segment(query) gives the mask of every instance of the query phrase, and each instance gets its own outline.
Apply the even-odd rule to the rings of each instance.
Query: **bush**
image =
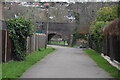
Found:
[[[93,50],[97,50],[96,51],[101,53],[103,50],[103,34],[102,29],[107,23],[108,25],[108,22],[117,18],[118,18],[118,10],[119,12],[118,8],[120,7],[119,5],[113,5],[109,7],[104,7],[99,9],[97,12],[97,14],[98,14],[96,18],[97,18],[97,21],[92,22],[91,27],[90,25],[89,39],[89,44],[90,48],[95,49]]]
[[[76,45],[77,40],[81,39],[88,40],[88,33],[81,33],[77,31],[77,27],[74,31],[72,41],[73,39],[72,44],[72,46]]]
[[[19,61],[24,60],[25,56],[26,48],[27,37],[33,34],[33,31],[34,27],[33,29],[34,26],[31,21],[31,20],[26,19],[23,17],[18,17],[16,18],[10,19],[6,21],[8,30],[9,31],[9,35],[11,39],[12,43],[12,55],[13,59]]]
[[[90,39],[89,42],[90,42],[92,47],[90,48],[92,48],[98,52],[102,52],[103,50],[103,33],[102,29],[107,23],[108,25],[108,22],[100,21],[95,21],[97,22],[93,22],[90,27],[89,38]]]
[[[100,21],[110,21],[115,19],[118,18],[119,15],[117,14],[119,13],[118,10],[118,9],[120,6],[116,5],[113,5],[109,7],[104,7],[99,9],[97,12],[98,13],[97,20]]]

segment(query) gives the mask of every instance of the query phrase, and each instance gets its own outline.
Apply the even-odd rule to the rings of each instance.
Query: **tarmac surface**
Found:
[[[50,45],[54,48],[55,48],[57,49],[53,52],[49,54],[43,59],[39,61],[31,67],[25,72],[23,74],[21,77],[22,78],[112,78],[109,74],[102,69],[98,67],[96,63],[84,52],[83,53],[82,49],[78,48],[73,48],[62,46]]]

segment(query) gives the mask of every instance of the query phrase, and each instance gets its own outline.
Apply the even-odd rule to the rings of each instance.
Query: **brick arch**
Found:
[[[62,35],[58,33],[49,33],[48,36],[48,41],[49,41],[56,35],[60,36],[62,39]]]

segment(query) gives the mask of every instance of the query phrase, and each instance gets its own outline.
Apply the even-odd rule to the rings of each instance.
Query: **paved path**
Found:
[[[60,46],[56,46],[52,45],[52,47],[56,48],[56,51],[55,51],[47,56],[43,59],[34,65],[25,72],[21,77],[22,78],[111,78],[108,73],[103,70],[104,69],[99,68],[95,62],[90,58],[89,57],[87,54],[80,49],[74,48],[64,47]]]

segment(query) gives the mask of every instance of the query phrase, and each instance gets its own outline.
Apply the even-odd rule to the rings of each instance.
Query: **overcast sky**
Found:
[[[40,0],[43,1],[55,1],[68,2],[75,2],[73,1],[78,2],[82,2],[91,1],[95,2],[96,1],[119,1],[117,0]]]
[[[114,1],[120,1],[120,0],[34,0],[37,1],[43,1],[41,2],[48,1],[61,2],[90,2],[88,1],[93,2],[100,1],[98,2],[105,1],[109,2]]]
[[[4,1],[10,2],[11,1],[25,1],[30,2],[28,1],[33,1],[46,2],[116,2],[120,1],[120,0],[2,0]],[[1,1],[1,0],[0,0],[0,1]]]

